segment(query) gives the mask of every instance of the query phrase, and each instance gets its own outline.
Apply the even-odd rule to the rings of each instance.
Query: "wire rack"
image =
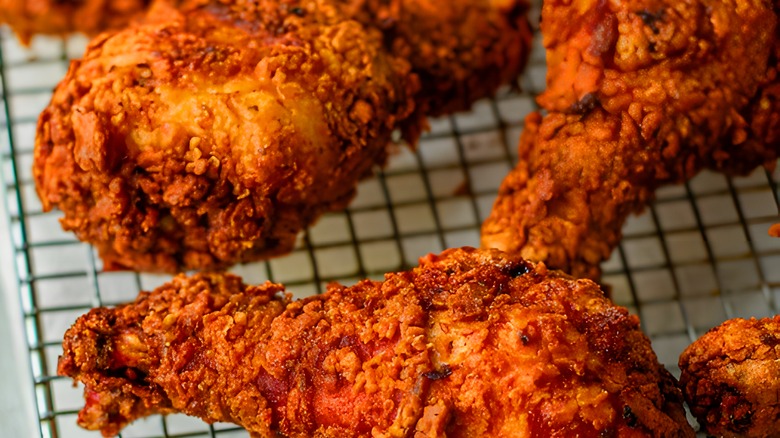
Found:
[[[361,183],[356,198],[345,212],[329,214],[300,236],[295,252],[271,261],[240,266],[232,269],[252,284],[268,280],[285,283],[297,298],[320,292],[332,280],[349,285],[362,278],[381,278],[384,272],[408,269],[424,254],[458,246],[479,246],[479,226],[489,213],[502,177],[515,165],[517,141],[525,114],[536,108],[533,97],[544,87],[544,54],[537,38],[530,65],[520,81],[523,92],[503,92],[494,100],[479,102],[471,112],[431,121],[431,128],[415,151],[398,145],[387,167]],[[661,361],[677,376],[677,356],[695,338],[727,318],[775,315],[780,297],[780,240],[767,237],[768,226],[778,219],[780,173],[760,170],[745,178],[728,178],[706,171],[685,185],[660,189],[657,201],[642,215],[628,220],[620,247],[604,265],[604,282],[612,286],[613,300],[639,315]],[[49,101],[51,90],[64,74],[70,58],[81,56],[86,42],[83,37],[56,39],[36,38],[31,48],[22,48],[5,29],[0,36],[0,78],[3,100],[0,114],[0,169],[11,237],[0,230],[0,243],[12,247],[29,363],[41,437],[97,437],[97,433],[84,431],[76,426],[76,413],[83,404],[81,387],[73,387],[70,380],[55,376],[62,334],[79,315],[98,305],[112,305],[133,299],[139,290],[150,290],[170,277],[126,272],[104,272],[93,249],[59,228],[59,212],[43,213],[31,177],[32,152],[37,115]],[[124,429],[122,437],[227,437],[248,436],[247,432],[227,424],[208,425],[182,414],[143,419]]]

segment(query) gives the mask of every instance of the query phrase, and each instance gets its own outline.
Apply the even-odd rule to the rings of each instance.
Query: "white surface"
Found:
[[[19,300],[17,295],[11,247],[7,243],[10,239],[4,197],[0,197],[0,293],[2,309],[0,316],[0,436],[9,437],[33,437],[37,427],[33,394],[32,380],[26,355]]]

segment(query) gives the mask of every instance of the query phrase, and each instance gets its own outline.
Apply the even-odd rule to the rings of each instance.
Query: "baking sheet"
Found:
[[[233,268],[250,284],[269,280],[286,283],[297,298],[317,293],[330,281],[351,284],[361,278],[381,278],[383,273],[415,266],[419,256],[449,247],[479,245],[479,226],[488,214],[501,180],[516,161],[516,146],[524,116],[535,108],[533,95],[544,87],[544,55],[537,40],[529,69],[520,80],[522,93],[505,90],[494,100],[479,102],[471,112],[435,120],[416,151],[397,145],[387,167],[360,184],[357,196],[347,211],[327,215],[300,237],[296,251],[285,257]],[[32,375],[13,376],[28,396],[35,399],[32,417],[42,437],[98,437],[98,433],[83,431],[75,425],[76,412],[83,404],[81,389],[54,374],[62,335],[76,317],[96,305],[112,305],[133,299],[139,290],[154,288],[170,278],[166,276],[104,271],[93,249],[59,228],[59,212],[42,213],[32,182],[31,167],[36,116],[49,101],[51,90],[66,72],[68,59],[80,56],[87,40],[81,36],[66,39],[36,38],[31,49],[22,48],[6,30],[1,38],[3,105],[0,118],[0,169],[8,228],[0,228],[0,241],[13,263],[4,260],[2,274],[17,305],[6,306],[7,320],[15,323],[9,335],[25,350],[16,359],[15,368],[32,369]],[[661,361],[677,376],[676,360],[683,348],[706,330],[730,317],[775,315],[780,294],[780,240],[767,237],[768,225],[777,220],[780,172],[769,173],[761,169],[747,177],[731,179],[706,171],[684,186],[663,188],[651,209],[626,223],[624,240],[612,258],[604,264],[604,281],[612,286],[614,300],[639,315]],[[223,436],[249,436],[233,425],[208,425],[180,414],[138,421],[124,430],[122,437]]]

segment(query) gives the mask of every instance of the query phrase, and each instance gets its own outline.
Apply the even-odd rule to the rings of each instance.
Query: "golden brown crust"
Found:
[[[15,32],[23,44],[27,45],[34,34],[64,35],[75,32],[79,32],[94,35],[105,30],[121,28],[142,15],[152,0],[0,0],[0,23],[8,24]]]
[[[647,338],[640,332],[637,318],[608,301],[594,282],[578,281],[501,252],[463,248],[425,257],[417,269],[386,275],[384,282],[363,281],[349,288],[334,284],[322,295],[291,303],[278,285],[247,286],[228,274],[204,274],[177,278],[152,293],[142,293],[134,303],[113,309],[95,309],[80,318],[66,334],[58,372],[84,382],[87,403],[78,420],[82,426],[112,434],[134,418],[156,411],[181,411],[210,421],[234,421],[261,437],[276,429],[290,437],[405,436],[599,436],[693,437],[693,431],[685,420],[680,393],[672,376],[658,363]]]
[[[757,319],[732,319],[710,330],[687,348],[680,357],[681,385],[691,411],[707,434],[720,437],[780,437],[780,335],[780,315],[773,318]]]
[[[344,0],[351,16],[370,26],[377,26],[386,37],[386,44],[392,53],[409,61],[421,79],[422,87],[417,97],[424,115],[435,116],[468,109],[474,101],[494,94],[499,86],[514,83],[525,66],[532,38],[532,30],[526,16],[530,3],[525,0],[449,0],[444,8],[440,0]]]
[[[56,206],[66,213],[61,225],[96,246],[107,269],[130,268],[140,270],[210,269],[289,251],[298,232],[325,211],[343,208],[354,192],[357,180],[385,160],[387,141],[398,120],[410,115],[417,83],[406,62],[384,54],[381,34],[340,16],[335,8],[322,1],[296,2],[306,13],[273,2],[259,2],[255,9],[235,10],[222,4],[194,5],[182,11],[165,7],[154,10],[145,24],[92,41],[82,61],[75,61],[39,120],[34,169],[38,192],[46,210]]]
[[[599,278],[599,264],[608,258],[620,238],[621,228],[628,214],[641,211],[661,184],[685,181],[705,167],[731,173],[745,173],[761,165],[773,165],[780,154],[780,101],[778,97],[778,52],[777,4],[759,0],[734,0],[719,2],[651,0],[627,2],[545,0],[541,24],[548,52],[548,88],[538,100],[550,113],[543,118],[538,114],[529,115],[520,143],[520,164],[503,183],[493,210],[483,227],[482,245],[518,253],[580,277]]]
[[[328,0],[223,0],[183,0],[176,9],[162,1],[152,8],[144,23],[91,41],[83,60],[75,61],[39,119],[34,164],[36,187],[45,211],[56,207],[66,213],[61,225],[97,247],[106,268],[177,272],[188,269],[214,269],[289,252],[298,233],[325,212],[344,208],[355,192],[356,182],[385,161],[392,131],[400,126],[413,141],[424,125],[423,112],[441,104],[441,111],[455,109],[496,89],[498,82],[473,90],[466,82],[466,71],[495,70],[497,75],[515,77],[524,63],[530,38],[521,0],[487,10],[484,1],[462,0],[458,11],[470,13],[469,19],[454,21],[453,28],[432,25],[429,45],[443,43],[441,55],[417,68],[401,55],[424,59],[412,44],[425,37],[409,40],[400,33],[413,31],[399,23],[410,17],[418,24],[442,18],[415,10],[409,1],[344,2]],[[366,10],[401,10],[384,31],[352,19],[348,12],[365,21],[377,18]],[[463,30],[484,15],[483,30],[479,35],[464,34],[454,40],[446,32]],[[488,42],[499,44],[492,53],[479,50]],[[432,69],[423,84],[419,78],[425,68]],[[460,45],[475,43],[476,47],[464,51]],[[449,63],[453,76],[444,81]]]

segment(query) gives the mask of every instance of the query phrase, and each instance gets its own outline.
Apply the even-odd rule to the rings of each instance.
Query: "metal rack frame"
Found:
[[[489,211],[502,175],[516,163],[515,145],[524,114],[536,108],[532,97],[544,87],[544,57],[538,45],[527,72],[521,80],[523,92],[505,92],[495,99],[479,103],[472,112],[432,121],[432,128],[415,151],[400,146],[387,167],[361,184],[355,202],[344,212],[327,214],[317,225],[303,234],[295,251],[290,256],[234,268],[250,282],[282,281],[298,296],[321,292],[330,280],[350,284],[360,278],[380,278],[384,272],[406,269],[416,264],[417,257],[453,246],[478,245],[479,226]],[[613,300],[641,316],[644,331],[650,336],[661,361],[676,375],[676,355],[691,341],[723,319],[739,316],[765,316],[777,313],[780,296],[780,241],[767,238],[766,227],[778,218],[780,172],[761,170],[746,178],[727,178],[706,172],[683,186],[664,188],[646,213],[626,224],[623,241],[611,260],[604,264],[604,282],[612,286]],[[4,103],[0,115],[0,174],[9,215],[10,240],[16,264],[17,290],[21,301],[41,437],[97,436],[74,427],[79,398],[78,389],[70,388],[70,381],[55,375],[56,356],[61,349],[62,321],[70,321],[93,306],[117,304],[161,283],[168,277],[104,271],[92,248],[55,229],[58,213],[43,213],[35,201],[33,183],[29,177],[35,116],[29,109],[49,99],[50,85],[15,85],[26,70],[64,70],[70,56],[77,56],[83,40],[47,41],[37,58],[8,59],[9,47],[19,52],[13,37],[6,33],[0,41],[0,84]],[[126,430],[124,437],[222,437],[246,435],[233,425],[209,425],[181,416],[152,417]]]

